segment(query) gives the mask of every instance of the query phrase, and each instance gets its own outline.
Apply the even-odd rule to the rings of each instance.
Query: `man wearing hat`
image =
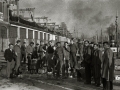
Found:
[[[18,40],[17,39],[16,44],[14,47],[14,50],[17,57],[16,58],[16,73],[18,74],[19,73],[18,70],[20,66],[21,62],[21,48],[20,44],[21,46],[21,42],[22,41]]]
[[[112,50],[111,51],[109,42],[105,42],[103,43],[104,47],[105,51],[104,51],[102,63],[102,77],[103,81],[102,79],[103,83],[103,90],[113,90],[113,86],[114,74],[114,60],[113,56],[114,58]]]

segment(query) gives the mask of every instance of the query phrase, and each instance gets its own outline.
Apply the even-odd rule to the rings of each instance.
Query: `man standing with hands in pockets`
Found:
[[[12,69],[13,69],[15,65],[15,60],[14,62],[15,58],[15,53],[13,49],[13,44],[9,44],[9,48],[5,50],[4,56],[6,61],[7,61],[7,77],[9,80],[10,76],[11,72],[12,74]]]
[[[15,43],[18,43],[14,46],[14,50],[17,57],[16,58],[16,68],[15,68],[17,76],[19,73],[19,69],[21,62],[21,48],[20,44],[21,46],[21,41],[20,40],[16,40],[18,41]]]

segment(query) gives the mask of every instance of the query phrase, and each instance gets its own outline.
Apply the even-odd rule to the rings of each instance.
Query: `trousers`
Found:
[[[16,59],[16,68],[15,69],[17,73],[19,68],[20,67],[21,61],[21,54],[18,54],[17,58]]]
[[[13,69],[15,65],[15,61],[13,59],[11,62],[7,61],[7,68],[6,73],[7,71],[7,76],[9,79],[11,72],[12,74],[12,69]]]
[[[86,82],[87,83],[91,83],[91,64],[87,63],[85,63],[85,72],[86,78],[85,76]]]
[[[76,53],[72,53],[70,54],[71,56],[70,63],[72,68],[77,69],[77,64]]]
[[[113,90],[113,82],[112,81],[108,81],[104,78],[102,79],[103,81],[103,90]]]

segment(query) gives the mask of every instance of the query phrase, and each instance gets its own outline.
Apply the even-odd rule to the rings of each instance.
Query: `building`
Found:
[[[61,33],[59,33],[59,29],[53,30],[49,29],[51,28],[45,27],[40,25],[35,22],[31,22],[26,20],[22,17],[21,16],[13,15],[12,10],[10,10],[9,5],[7,2],[0,2],[0,5],[2,8],[0,12],[0,42],[3,44],[0,44],[0,47],[3,52],[6,48],[7,48],[9,43],[11,43],[15,44],[16,42],[16,40],[21,40],[22,42],[26,41],[28,45],[32,40],[36,45],[36,43],[40,43],[40,41],[44,41],[46,43],[50,40],[54,40],[55,42],[60,41],[65,42],[63,41],[68,41],[70,40],[70,36],[67,36]]]

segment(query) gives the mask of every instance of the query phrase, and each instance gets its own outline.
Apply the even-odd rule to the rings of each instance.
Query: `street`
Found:
[[[0,0],[0,90],[120,90],[120,31],[119,27],[120,22],[119,18],[120,12],[120,0]]]
[[[76,79],[72,79],[68,78],[70,79],[59,80],[51,78],[52,79],[47,79],[45,75],[37,75],[39,74],[35,75],[36,74],[31,75],[25,74],[27,75],[23,75],[23,78],[16,78],[8,80],[4,78],[0,77],[0,90],[102,90],[102,87],[96,87],[93,85],[85,85],[82,81],[80,82],[76,81]],[[119,87],[118,86],[114,86],[114,90],[119,90]]]

